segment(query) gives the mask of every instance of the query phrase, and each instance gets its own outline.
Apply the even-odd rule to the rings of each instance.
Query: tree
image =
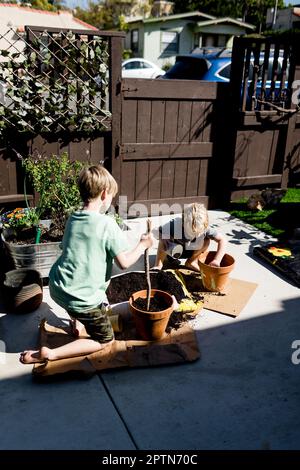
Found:
[[[24,6],[30,3],[33,9],[37,9],[49,11],[56,11],[61,9],[62,8],[61,4],[61,0],[20,0],[20,6],[24,5]]]
[[[114,28],[122,29],[122,24],[124,24],[124,17],[132,15],[142,15],[150,8],[149,4],[150,4],[149,0],[130,0],[126,1],[122,0],[106,0],[95,2],[89,0],[88,9],[76,8],[75,16],[83,21],[95,26],[100,29],[116,29]]]
[[[97,3],[92,2],[94,1],[89,1],[87,9],[83,9],[79,7],[77,7],[74,11],[74,16],[85,22],[94,26],[98,28],[99,29],[104,29],[105,19],[104,20],[105,16],[103,9],[103,4]]]
[[[229,16],[235,18],[241,18],[245,21],[253,24],[260,28],[265,21],[267,9],[275,6],[275,0],[228,0],[224,1],[220,0],[202,0],[198,1],[192,0],[174,0],[175,7],[174,13],[178,13],[190,11],[199,11],[219,17]],[[284,8],[284,0],[278,0],[278,8]]]

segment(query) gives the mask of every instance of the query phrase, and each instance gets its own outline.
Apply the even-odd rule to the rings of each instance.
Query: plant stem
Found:
[[[144,253],[144,266],[147,283],[147,311],[149,311],[150,307],[151,287],[151,283],[149,267],[149,249],[147,248]],[[147,221],[147,232],[145,233],[149,234],[151,231],[151,221],[149,218]]]

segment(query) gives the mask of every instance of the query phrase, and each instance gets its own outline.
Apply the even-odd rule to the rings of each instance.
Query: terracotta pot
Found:
[[[4,301],[9,311],[17,313],[29,313],[37,309],[41,304],[43,297],[43,288],[41,276],[38,271],[29,269],[19,269],[17,270],[12,270],[6,273],[3,286]]]
[[[231,255],[227,254],[224,255],[220,264],[220,267],[209,266],[209,264],[213,259],[217,253],[215,251],[211,251],[206,254],[205,260],[199,261],[199,265],[201,273],[202,283],[205,288],[209,291],[216,292],[221,292],[224,290],[229,279],[229,274],[233,269],[235,264],[235,260]]]
[[[134,306],[133,303],[136,299],[140,298],[147,299],[147,290],[142,290],[135,293],[129,298],[129,306],[135,322],[137,332],[144,340],[158,340],[164,337],[166,328],[171,314],[173,310],[173,299],[171,295],[163,291],[152,289],[151,292],[151,299],[154,295],[162,297],[168,307],[162,311],[157,312],[145,311],[139,309]]]

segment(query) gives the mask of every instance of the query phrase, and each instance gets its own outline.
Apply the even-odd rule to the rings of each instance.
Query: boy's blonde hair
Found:
[[[106,190],[108,194],[112,195],[114,197],[118,191],[118,187],[117,183],[113,177],[103,166],[99,165],[95,165],[88,167],[84,168],[81,172],[78,179],[78,185],[80,194],[83,202],[88,202],[94,199],[100,195],[102,191]]]
[[[184,223],[184,230],[186,238],[192,239],[200,235],[207,229],[208,225],[208,214],[206,209],[204,205],[199,203],[193,203],[184,207],[183,219]]]

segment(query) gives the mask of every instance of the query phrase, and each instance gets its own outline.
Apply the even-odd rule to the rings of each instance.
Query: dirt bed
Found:
[[[147,283],[144,273],[132,272],[112,278],[109,286],[107,290],[107,296],[110,303],[117,303],[129,300],[130,296],[136,291],[147,289]],[[172,273],[163,271],[158,272],[151,272],[150,275],[152,288],[162,290],[174,296],[179,303],[185,296],[184,292],[180,283]]]

